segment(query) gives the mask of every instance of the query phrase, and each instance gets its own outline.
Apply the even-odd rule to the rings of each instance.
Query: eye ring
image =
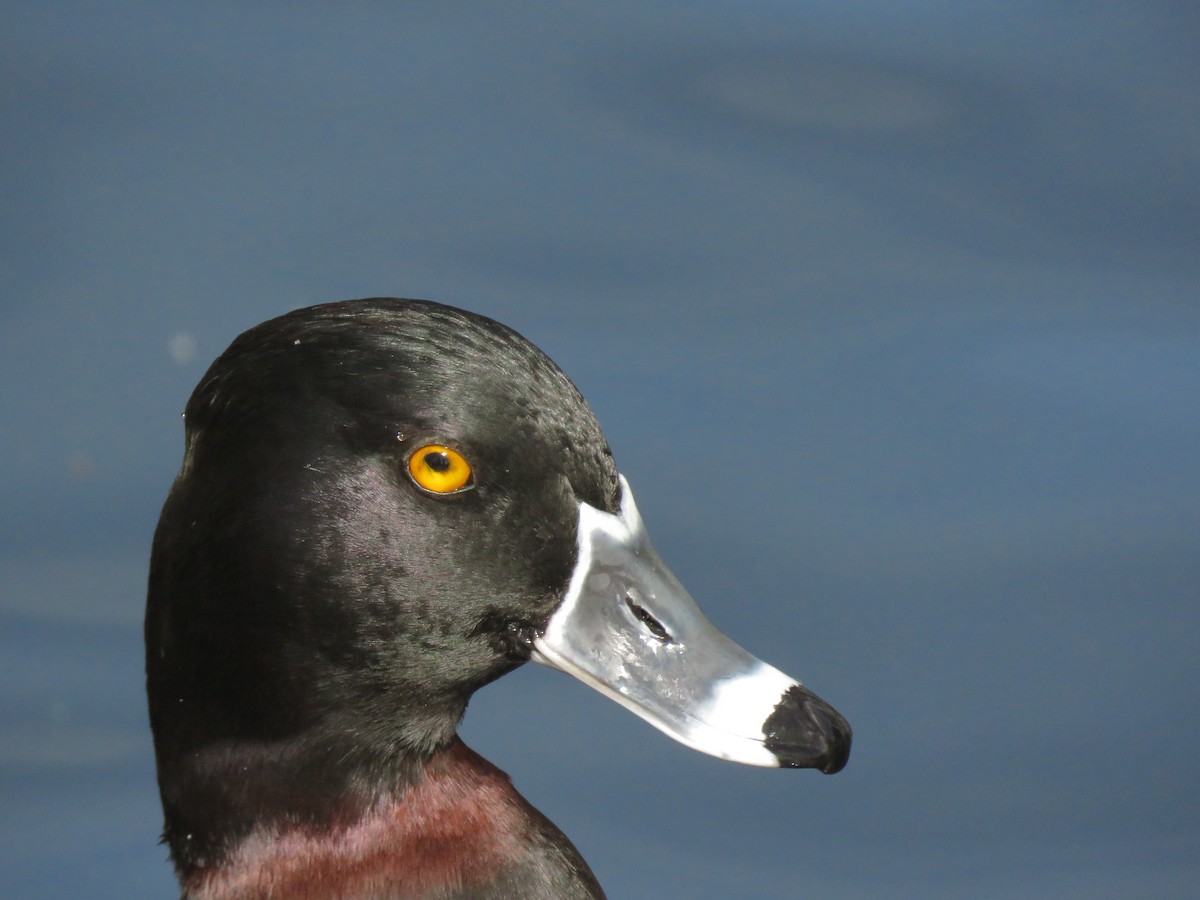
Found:
[[[443,444],[433,443],[419,447],[410,454],[407,460],[407,471],[413,482],[425,492],[440,495],[457,494],[474,487],[474,478],[472,466],[461,453]]]

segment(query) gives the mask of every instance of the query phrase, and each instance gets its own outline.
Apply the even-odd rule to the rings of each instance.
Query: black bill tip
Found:
[[[852,730],[846,719],[824,700],[801,685],[795,685],[786,691],[772,713],[764,723],[765,746],[778,758],[780,767],[797,768],[815,768],[826,774],[833,774],[841,770],[848,760],[852,741]]]

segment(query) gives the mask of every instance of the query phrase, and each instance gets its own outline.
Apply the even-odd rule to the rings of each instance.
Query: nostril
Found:
[[[655,638],[664,644],[673,643],[673,639],[662,624],[629,593],[625,594],[625,603],[633,614]]]

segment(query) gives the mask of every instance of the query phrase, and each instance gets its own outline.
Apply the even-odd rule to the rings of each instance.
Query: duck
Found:
[[[166,844],[185,900],[381,900],[385,898],[602,898],[604,891],[572,841],[519,794],[506,774],[466,746],[456,731],[474,691],[531,660],[561,670],[606,695],[681,743],[720,758],[751,765],[837,772],[847,763],[853,734],[845,718],[803,684],[753,656],[715,628],[656,552],[600,426],[577,388],[548,356],[513,330],[485,316],[426,300],[373,298],[309,306],[259,324],[238,336],[205,373],[186,404],[184,456],[153,535],[145,620],[147,694]]]

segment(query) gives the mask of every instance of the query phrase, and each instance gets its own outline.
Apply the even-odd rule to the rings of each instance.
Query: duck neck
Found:
[[[588,891],[578,896],[602,896],[589,870],[566,839],[516,792],[507,776],[456,739],[371,798],[348,796],[340,809],[330,809],[322,820],[260,822],[216,856],[197,860],[181,872],[185,897],[195,900],[215,900],[283,897],[306,900],[336,896],[354,898],[500,896],[513,889],[521,896],[533,877],[552,885],[556,869],[583,883]],[[541,859],[547,852],[547,837],[557,859]]]

